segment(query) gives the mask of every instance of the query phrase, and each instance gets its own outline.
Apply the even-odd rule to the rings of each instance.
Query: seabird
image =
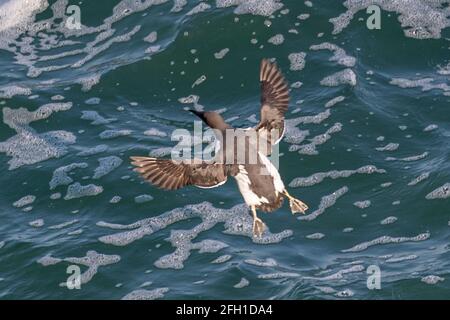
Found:
[[[215,130],[216,137],[220,137],[221,144],[213,161],[195,159],[187,161],[175,161],[171,159],[133,156],[131,159],[136,171],[147,181],[160,188],[168,190],[175,190],[189,185],[193,185],[201,188],[212,188],[226,183],[228,175],[234,177],[237,182],[240,191],[246,203],[250,207],[253,217],[253,236],[261,237],[265,229],[265,224],[257,215],[256,211],[271,212],[281,207],[285,196],[289,201],[292,214],[299,212],[304,213],[309,208],[306,204],[290,195],[286,189],[278,171],[268,158],[272,152],[272,147],[282,139],[285,130],[284,115],[288,108],[289,98],[289,87],[277,65],[263,58],[260,69],[261,99],[260,122],[253,128],[244,129],[234,128],[225,122],[219,113],[210,111],[203,112],[194,110],[189,110],[200,118],[211,128]],[[256,143],[250,139],[245,139],[245,156],[244,161],[237,161],[237,147],[235,141],[226,138],[226,130],[230,130],[250,136],[253,134],[258,138]],[[232,161],[228,161],[231,153]],[[254,161],[249,161],[252,156]],[[261,145],[261,141],[267,145]]]

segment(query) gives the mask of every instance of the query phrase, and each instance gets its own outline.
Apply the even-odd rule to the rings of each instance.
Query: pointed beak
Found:
[[[188,110],[188,111],[194,114],[200,118],[203,119],[203,112],[198,111],[191,109]]]

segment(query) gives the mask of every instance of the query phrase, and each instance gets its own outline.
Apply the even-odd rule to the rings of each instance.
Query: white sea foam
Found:
[[[310,16],[310,14],[304,13],[305,14],[301,14],[297,16],[297,19],[301,20],[305,20],[309,18]]]
[[[326,209],[330,208],[331,206],[335,205],[336,201],[350,190],[345,186],[330,194],[322,197],[318,208],[310,214],[306,215],[299,216],[298,220],[303,220],[310,221],[315,219],[320,215],[324,213]]]
[[[234,11],[235,14],[248,14],[266,16],[270,16],[283,7],[283,4],[278,0],[216,0],[216,8],[223,8],[233,6],[237,6]]]
[[[207,79],[205,75],[201,75],[198,79],[195,80],[191,87],[192,88],[193,88],[203,83]]]
[[[312,141],[308,144],[293,146],[290,147],[289,151],[295,151],[298,149],[299,154],[310,155],[318,155],[319,153],[316,148],[316,147],[325,143],[329,140],[331,139],[331,135],[335,133],[340,132],[342,129],[342,124],[340,123],[336,123],[331,127],[324,133],[316,136],[309,140]]]
[[[135,202],[135,203],[142,204],[140,203],[145,203],[153,200],[154,199],[151,195],[145,194],[137,196],[134,198]]]
[[[170,237],[168,239],[176,249],[173,253],[167,255],[160,258],[155,262],[155,266],[162,268],[171,268],[178,269],[183,268],[185,262],[190,255],[191,250],[199,250],[200,253],[207,252],[216,252],[226,247],[227,244],[214,240],[203,240],[199,242],[192,242],[199,234],[212,228],[219,223],[224,223],[226,234],[246,236],[252,238],[253,242],[263,244],[277,243],[292,235],[292,230],[286,230],[273,234],[267,229],[261,238],[253,237],[252,226],[252,219],[248,212],[248,207],[245,205],[238,205],[229,209],[222,209],[216,208],[207,202],[197,204],[175,209],[158,216],[141,220],[129,225],[109,224],[101,221],[97,225],[104,227],[126,231],[100,237],[99,240],[104,243],[119,246],[124,246],[155,232],[164,229],[177,222],[197,217],[203,219],[200,224],[189,230],[172,230]]]
[[[50,199],[52,200],[56,200],[61,198],[62,196],[62,194],[58,192],[56,193],[54,193],[50,195]]]
[[[225,48],[223,49],[218,52],[214,53],[214,57],[217,59],[223,59],[228,53],[230,51],[229,48]]]
[[[82,115],[81,119],[91,121],[91,124],[94,125],[102,125],[110,123],[118,120],[115,118],[110,118],[108,119],[103,117],[98,114],[98,112],[89,110],[90,111],[82,111]]]
[[[398,219],[398,218],[394,216],[390,216],[386,218],[381,221],[380,220],[380,224],[385,225],[395,223]]]
[[[419,39],[436,38],[440,38],[442,30],[450,25],[449,10],[444,4],[447,1],[439,0],[424,1],[422,0],[409,0],[407,6],[403,0],[382,1],[384,0],[348,0],[343,3],[347,11],[338,16],[329,20],[334,26],[333,34],[339,33],[348,26],[353,17],[361,10],[365,10],[369,5],[377,5],[386,11],[398,13],[398,19],[404,30],[405,36]]]
[[[306,53],[304,52],[300,52],[298,53],[292,53],[288,55],[288,58],[290,62],[290,70],[294,71],[298,71],[302,70],[305,66],[305,61]]]
[[[73,231],[67,233],[67,235],[71,236],[75,235],[79,235],[83,233],[83,229],[77,229]]]
[[[371,205],[371,201],[369,200],[366,200],[362,201],[358,201],[353,203],[353,205],[361,209],[363,209],[367,208]]]
[[[389,258],[385,261],[388,263],[396,263],[405,261],[414,260],[418,258],[418,256],[416,255],[405,255],[407,256],[393,257]]]
[[[31,204],[36,200],[36,196],[32,195],[28,195],[21,198],[13,203],[13,206],[17,208],[21,208],[27,206]]]
[[[171,10],[171,12],[177,12],[175,13],[182,11],[184,7],[187,3],[187,0],[174,0],[174,4]]]
[[[68,165],[57,168],[53,173],[52,178],[49,183],[50,190],[52,190],[61,185],[67,185],[72,184],[73,180],[68,174],[72,171],[78,168],[87,168],[89,164],[85,163],[73,163]]]
[[[153,31],[149,33],[143,40],[149,43],[155,43],[153,42],[157,41],[157,32],[155,31]]]
[[[413,242],[425,241],[430,237],[430,233],[426,232],[413,237],[399,237],[383,236],[370,241],[360,243],[348,249],[343,250],[341,251],[345,253],[350,252],[356,252],[363,251],[373,246],[377,245],[381,245],[394,243]]]
[[[303,83],[299,81],[295,81],[297,82],[293,82],[291,85],[291,88],[297,89],[301,87],[303,84]]]
[[[101,101],[101,99],[97,97],[93,97],[88,99],[85,101],[85,104],[90,105],[98,105]]]
[[[412,186],[416,185],[421,182],[429,178],[430,174],[429,172],[426,172],[421,174],[412,180],[408,183],[408,186]]]
[[[164,132],[156,128],[152,128],[147,130],[144,132],[144,135],[149,136],[163,137],[167,137],[167,133]]]
[[[250,283],[247,279],[243,277],[238,283],[233,286],[233,287],[238,289],[242,288],[247,287]]]
[[[343,101],[346,98],[343,96],[338,96],[328,101],[325,105],[326,108],[328,108],[332,107],[338,103]]]
[[[83,78],[78,79],[77,83],[81,84],[82,88],[81,87],[82,91],[86,92],[92,89],[93,86],[99,83],[101,76],[100,74],[94,74]]]
[[[42,219],[39,219],[29,222],[29,225],[35,228],[39,228],[43,226],[44,224],[44,220]]]
[[[423,131],[426,132],[434,131],[434,130],[438,129],[438,125],[434,124],[432,124],[428,125],[426,128],[425,127]]]
[[[308,278],[323,281],[333,281],[340,280],[344,278],[344,275],[363,272],[365,269],[363,265],[357,264],[348,268],[340,270],[330,275],[322,277],[306,277]]]
[[[109,157],[98,158],[99,165],[95,170],[94,172],[93,179],[98,179],[108,174],[114,170],[118,167],[123,163],[122,159],[116,156],[107,156]]]
[[[326,77],[320,81],[320,84],[324,86],[331,86],[348,85],[355,86],[357,82],[356,75],[351,69],[348,68],[343,70]]]
[[[222,255],[212,261],[211,263],[215,264],[219,264],[224,263],[230,260],[233,257],[230,255]]]
[[[163,287],[165,288],[159,288],[151,290],[147,290],[143,289],[136,290],[129,293],[122,298],[122,300],[154,300],[163,298],[165,294],[169,291],[169,288]]]
[[[111,198],[109,202],[112,204],[115,204],[121,201],[122,198],[119,196],[115,196]]]
[[[311,133],[307,130],[300,130],[296,125],[303,124],[319,124],[326,120],[331,114],[330,110],[326,110],[323,112],[321,112],[315,115],[309,116],[304,116],[296,118],[288,119],[285,120],[285,129],[284,140],[289,143],[298,144],[304,141],[304,139]],[[297,146],[293,149],[298,148]]]
[[[422,88],[422,91],[427,91],[435,89],[441,90],[445,93],[450,92],[450,86],[444,82],[440,83],[434,83],[435,79],[431,78],[423,78],[415,80],[400,78],[393,78],[390,82],[390,84],[398,86],[402,88],[414,88],[418,87]]]
[[[13,170],[22,166],[32,164],[54,158],[58,158],[68,153],[67,146],[76,142],[76,138],[72,133],[65,131],[51,131],[43,133],[38,133],[28,125],[32,122],[48,118],[52,113],[56,112],[69,110],[72,106],[72,103],[52,103],[41,106],[35,111],[29,111],[25,108],[11,109],[7,107],[3,108],[3,122],[18,133],[7,140],[0,143],[0,151],[11,157],[9,161],[9,170]]]
[[[82,257],[69,257],[61,259],[59,258],[54,258],[48,255],[38,260],[38,264],[39,263],[44,266],[54,265],[63,261],[73,264],[82,265],[89,268],[80,275],[80,280],[81,284],[85,284],[91,280],[95,274],[97,274],[99,267],[105,266],[116,263],[120,262],[120,256],[116,255],[109,255],[97,253],[96,251],[91,250],[86,253],[86,256]],[[67,283],[61,283],[60,286],[65,286]]]
[[[149,156],[154,157],[164,157],[170,155],[173,149],[172,147],[160,147],[162,148],[157,148],[152,150],[149,152]]]
[[[72,184],[68,187],[66,195],[64,198],[66,200],[74,199],[89,196],[95,196],[103,192],[103,187],[92,184],[86,185],[84,186],[77,182],[77,183]]]
[[[16,85],[8,85],[6,86],[1,86],[0,89],[0,99],[9,99],[17,95],[24,95],[28,96],[31,95],[31,89]]]
[[[417,155],[402,158],[392,157],[388,157],[384,159],[387,161],[403,161],[408,162],[417,161],[423,159],[429,155],[429,153],[428,152],[424,152],[424,153]]]
[[[281,34],[277,34],[268,39],[268,43],[270,43],[274,45],[280,45],[284,43],[285,39],[283,35]]]
[[[77,153],[77,156],[82,156],[84,157],[93,155],[104,152],[108,149],[108,146],[104,144],[102,144],[94,147],[82,149],[84,150]]]
[[[258,279],[267,280],[281,279],[288,278],[295,278],[300,277],[300,274],[291,272],[276,272],[278,273],[274,273],[264,274],[258,275]]]
[[[80,221],[76,219],[72,220],[69,221],[65,222],[64,222],[60,224],[49,226],[48,229],[62,229],[77,223]]]
[[[346,297],[350,297],[354,296],[354,292],[350,289],[347,289],[340,291],[335,294],[336,297],[342,298]]]
[[[200,3],[188,12],[185,14],[188,16],[193,15],[209,10],[211,7],[212,6],[205,2],[202,2]]]
[[[321,233],[312,233],[314,234],[310,234],[305,236],[307,239],[314,240],[319,240],[325,237],[325,234]]]
[[[439,283],[437,282],[441,282],[445,280],[445,278],[439,276],[433,275],[427,275],[429,276],[422,277],[421,281],[427,284],[433,285]]]
[[[383,169],[379,169],[373,165],[368,165],[359,168],[355,170],[344,170],[340,171],[334,170],[326,172],[319,172],[312,175],[308,177],[299,177],[292,180],[289,184],[290,187],[306,187],[314,185],[322,182],[326,178],[336,179],[341,178],[346,178],[351,176],[355,174],[369,174],[378,173],[383,174],[387,172]]]
[[[248,259],[244,260],[245,263],[256,266],[265,267],[275,267],[279,264],[274,259],[270,258],[266,258],[264,261],[253,259]]]
[[[101,139],[111,139],[119,137],[127,136],[131,134],[133,132],[130,130],[122,129],[124,130],[106,130],[100,133],[100,135],[99,135]]]
[[[389,143],[384,146],[382,147],[377,147],[376,150],[379,151],[394,151],[398,149],[399,145],[398,143]]]
[[[356,59],[352,56],[347,55],[345,51],[345,50],[334,44],[327,42],[326,42],[319,44],[310,46],[311,51],[312,50],[328,50],[333,52],[333,56],[329,59],[331,61],[335,61],[339,64],[347,67],[351,67],[355,66],[356,62]]]
[[[188,95],[190,96],[178,98],[178,101],[183,104],[192,104],[194,109],[197,111],[203,111],[204,108],[203,105],[202,105],[198,103],[200,98],[198,95]]]
[[[445,184],[437,188],[426,195],[426,199],[430,200],[435,199],[445,199],[450,197],[450,183],[445,183]]]

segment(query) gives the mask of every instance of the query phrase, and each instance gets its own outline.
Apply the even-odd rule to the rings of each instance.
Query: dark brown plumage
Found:
[[[290,195],[285,188],[277,169],[273,165],[267,157],[272,151],[272,147],[280,141],[284,132],[284,115],[288,108],[289,98],[289,88],[282,74],[276,65],[265,59],[261,62],[260,74],[261,92],[261,119],[256,127],[247,129],[233,129],[217,112],[202,112],[194,110],[189,110],[199,117],[210,127],[217,130],[216,135],[220,136],[221,146],[213,162],[206,162],[198,160],[178,162],[168,159],[161,159],[146,157],[131,157],[135,170],[147,181],[160,188],[168,190],[175,190],[185,186],[192,185],[203,188],[210,188],[218,186],[226,182],[228,174],[236,179],[240,191],[246,203],[251,209],[254,221],[253,230],[255,235],[260,236],[264,230],[264,223],[256,215],[256,209],[271,213],[282,205],[285,196],[289,199],[292,213],[303,212],[308,208],[304,203]],[[244,145],[245,159],[243,163],[238,161],[238,147],[233,136],[232,141],[227,141],[225,132],[231,129],[237,136],[250,133],[259,138],[256,143],[246,138]],[[266,147],[262,149],[259,144],[262,140]],[[257,162],[249,162],[252,157]],[[233,161],[229,162],[230,153]]]

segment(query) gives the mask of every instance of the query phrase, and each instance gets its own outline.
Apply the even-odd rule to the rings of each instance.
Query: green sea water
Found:
[[[0,0],[0,106],[2,110],[0,131],[0,299],[118,299],[125,298],[196,299],[450,299],[450,108],[450,42],[448,1],[411,1],[407,7],[400,1],[291,1],[185,1],[38,1]],[[262,58],[274,58],[292,86],[286,137],[280,144],[279,172],[292,194],[310,205],[306,216],[291,215],[288,203],[272,214],[260,214],[269,229],[262,239],[251,238],[251,218],[233,179],[217,189],[188,187],[177,191],[165,192],[143,182],[132,170],[128,156],[137,155],[169,156],[173,129],[193,130],[193,115],[184,110],[193,107],[219,111],[233,126],[249,127],[259,119],[259,65]],[[380,29],[368,29],[366,6],[380,4]],[[78,267],[81,273],[80,289],[68,289],[66,282]],[[69,27],[78,20],[68,20],[70,4],[80,11],[80,29]],[[367,270],[380,271],[378,289],[367,284],[373,274]]]

